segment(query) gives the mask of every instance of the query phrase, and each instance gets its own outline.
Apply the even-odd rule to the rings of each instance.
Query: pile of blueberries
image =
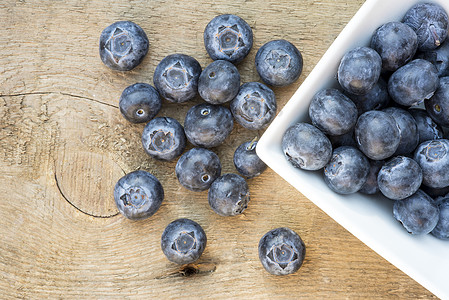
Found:
[[[177,161],[175,172],[180,184],[191,191],[208,191],[208,199],[211,209],[221,216],[234,216],[242,213],[247,207],[250,200],[249,187],[244,177],[251,178],[260,175],[267,167],[259,158],[255,151],[257,140],[246,141],[235,150],[233,161],[236,169],[241,175],[231,173],[222,175],[219,157],[210,149],[222,144],[231,132],[235,120],[245,128],[252,130],[265,129],[275,116],[277,107],[274,93],[267,85],[257,82],[240,83],[240,74],[235,65],[246,57],[253,45],[253,34],[249,25],[237,15],[225,14],[213,18],[206,27],[204,33],[204,43],[209,56],[214,60],[203,70],[196,58],[182,54],[171,54],[162,59],[155,69],[153,77],[154,87],[146,83],[136,83],[123,90],[119,102],[120,112],[127,121],[134,123],[146,123],[142,135],[142,145],[147,154],[156,160]],[[149,44],[147,36],[141,27],[131,21],[120,21],[109,26],[101,33],[99,46],[100,56],[104,64],[113,70],[127,71],[136,67],[148,52]],[[114,197],[118,210],[126,217],[133,220],[140,220],[152,216],[160,207],[164,197],[164,188],[155,176],[143,170],[127,173],[118,181],[114,190]],[[289,85],[299,78],[303,65],[302,55],[294,45],[285,40],[275,40],[267,43],[258,50],[255,60],[256,68],[263,81],[268,85],[281,86]],[[305,256],[305,246],[298,234],[287,228],[279,228],[270,231],[261,238],[259,245],[259,257],[266,270],[272,274],[283,275],[296,272],[302,264]],[[162,235],[161,242],[162,251],[170,261],[181,264],[191,263],[197,260],[205,249],[207,238],[201,226],[192,220],[183,218],[174,221],[167,226]],[[161,108],[162,98],[175,103],[190,101],[199,94],[205,102],[191,107],[187,113],[183,125],[174,118],[166,117],[156,117]],[[195,147],[184,152],[188,141]]]
[[[439,5],[432,3],[420,3],[411,7],[405,14],[401,22],[389,22],[376,29],[372,35],[370,47],[357,47],[347,52],[341,60],[337,71],[338,87],[321,90],[312,98],[309,108],[310,123],[302,122],[289,127],[283,136],[282,147],[286,157],[295,167],[306,170],[323,170],[324,181],[332,191],[341,194],[350,194],[354,193],[375,194],[379,192],[393,201],[393,216],[412,234],[430,234],[442,240],[449,240],[449,139],[449,37],[449,20],[447,12]]]

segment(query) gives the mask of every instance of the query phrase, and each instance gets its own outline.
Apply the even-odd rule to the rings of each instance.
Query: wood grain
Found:
[[[244,1],[146,1],[92,0],[44,1],[11,0],[0,2],[0,34],[3,42],[0,48],[0,215],[0,298],[71,298],[75,299],[136,298],[236,298],[251,299],[286,298],[330,298],[334,299],[397,298],[409,299],[432,298],[432,294],[375,253],[331,219],[272,171],[268,170],[260,177],[249,180],[252,201],[244,214],[231,218],[218,217],[207,204],[207,192],[190,192],[179,185],[174,174],[175,162],[159,162],[148,157],[140,146],[140,135],[144,125],[131,125],[123,119],[118,110],[118,98],[125,87],[136,82],[151,82],[155,66],[165,55],[181,52],[196,57],[204,68],[211,61],[204,49],[202,34],[205,25],[217,14],[234,13],[244,18],[253,27],[255,42],[250,55],[238,66],[244,82],[259,80],[254,64],[255,53],[262,44],[273,39],[284,38],[296,45],[304,56],[304,70],[299,80],[290,87],[274,89],[279,107],[283,107],[335,38],[362,4],[364,0]],[[150,51],[140,66],[128,73],[113,72],[102,65],[98,55],[98,36],[105,27],[117,20],[131,20],[139,24],[149,35]],[[160,210],[146,221],[130,222],[117,213],[112,196],[113,185],[122,175],[136,169],[149,170],[163,182],[166,197]],[[257,245],[260,238],[267,230],[286,225],[300,234],[308,247],[305,263],[298,273],[285,277],[274,277],[265,272],[258,260]],[[177,217],[188,217],[200,223],[208,234],[208,245],[201,259],[193,265],[178,266],[166,260],[160,248],[160,237],[165,226]],[[264,132],[250,132],[237,124],[226,142],[215,149],[223,163],[223,172],[236,172],[232,162],[233,151],[241,143]],[[176,118],[182,123],[187,109],[203,100],[198,99],[179,105],[164,102],[160,114]]]

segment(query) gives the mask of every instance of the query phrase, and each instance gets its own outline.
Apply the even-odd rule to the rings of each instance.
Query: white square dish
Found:
[[[442,241],[430,235],[418,236],[412,236],[393,218],[392,211],[393,202],[380,195],[369,196],[358,193],[344,196],[332,192],[326,185],[322,177],[322,171],[311,172],[298,169],[294,167],[285,159],[281,146],[281,142],[283,134],[289,126],[301,121],[309,122],[308,115],[309,104],[314,94],[324,88],[337,87],[336,74],[341,57],[349,50],[358,46],[367,46],[375,29],[386,22],[395,21],[400,21],[405,13],[412,5],[424,1],[414,0],[367,0],[335,40],[312,71],[265,132],[258,143],[256,151],[262,160],[272,169],[331,217],[364,243],[437,296],[444,299],[449,299],[449,241]],[[449,13],[449,0],[435,0],[430,2],[440,3]]]

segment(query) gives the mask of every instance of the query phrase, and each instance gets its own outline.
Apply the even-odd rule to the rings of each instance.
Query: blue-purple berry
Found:
[[[150,85],[145,83],[137,83],[132,85],[131,85],[124,89],[119,100],[119,109],[124,118],[130,122],[135,123],[141,123],[148,122],[156,116],[161,109],[162,103],[160,96],[156,89]]]
[[[236,174],[228,173],[219,177],[213,182],[208,191],[208,201],[210,206],[214,212],[221,216],[233,216],[241,214],[247,207],[250,200],[250,193],[248,185],[244,178]]]
[[[256,152],[257,141],[247,141],[238,146],[235,151],[233,157],[233,162],[235,167],[239,173],[249,179],[258,176],[262,173],[267,169],[267,165],[260,159]]]

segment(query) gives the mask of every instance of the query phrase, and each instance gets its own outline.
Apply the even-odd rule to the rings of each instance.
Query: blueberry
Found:
[[[429,99],[425,103],[426,110],[430,117],[438,124],[442,126],[449,127],[449,77],[442,77],[439,82],[439,86],[434,95]]]
[[[416,149],[413,158],[421,167],[423,174],[423,184],[433,188],[441,188],[449,186],[449,140],[443,139],[431,140],[421,143]]]
[[[248,141],[238,146],[234,153],[233,158],[234,165],[238,172],[242,175],[248,178],[252,178],[258,176],[267,169],[267,165],[260,159],[256,152],[257,141],[253,140],[254,141]]]
[[[225,14],[214,17],[207,25],[204,31],[204,43],[206,50],[211,58],[214,60],[226,60],[235,63],[239,62],[245,58],[251,50],[253,43],[253,33],[248,23],[238,16],[230,14]]]
[[[282,150],[286,158],[294,167],[306,170],[318,170],[324,167],[330,159],[332,154],[332,146],[329,140],[325,134],[311,124],[300,122],[289,127],[284,134],[282,138]]]
[[[150,85],[145,83],[136,83],[125,88],[120,97],[119,104],[120,111],[126,120],[133,123],[140,123],[147,122],[156,116],[161,108],[161,99],[156,89]]]
[[[147,154],[154,158],[169,161],[174,159],[181,155],[185,148],[186,144],[186,139],[182,125],[175,119],[168,117],[159,117],[150,121],[145,127],[142,134],[142,145]]]
[[[388,83],[388,91],[392,99],[397,103],[404,106],[413,106],[418,104],[425,100],[430,98],[437,89],[439,80],[436,68],[432,63],[422,59],[415,59],[395,71],[390,77]]]
[[[291,84],[297,80],[302,72],[303,64],[303,59],[299,50],[291,43],[282,39],[280,40],[274,40],[266,43],[257,52],[255,59],[256,70],[263,81],[267,84],[274,86],[285,86]]]
[[[206,103],[201,103],[190,108],[186,115],[184,123],[185,133],[189,141],[195,146],[207,148],[215,147],[223,143],[226,138],[228,137],[232,130],[234,124],[231,112],[225,107],[218,105],[214,105]]]
[[[225,60],[216,60],[207,66],[200,75],[198,85],[198,90],[201,97],[207,102],[213,104],[222,104],[232,100],[238,93],[240,86],[240,75],[238,69],[231,63]]]
[[[357,108],[359,115],[370,110],[379,110],[384,108],[388,105],[390,101],[390,97],[388,93],[387,84],[385,80],[381,76],[377,83],[365,94],[357,95],[346,92],[345,94],[354,102]]]
[[[428,50],[437,48],[442,43],[443,43],[447,36],[449,28],[449,18],[443,7],[434,3],[417,3],[407,11],[402,21],[409,26],[416,32],[418,41],[418,50]]]
[[[446,198],[442,199],[440,204],[439,205],[439,219],[437,224],[433,230],[432,229],[431,234],[440,239],[445,240],[449,240],[449,197],[444,197]]]
[[[324,168],[324,180],[331,190],[340,194],[351,194],[360,190],[367,180],[370,168],[369,160],[356,148],[348,146],[343,146],[334,150],[331,158],[327,165]]]
[[[388,107],[382,111],[391,115],[395,120],[398,126],[400,133],[400,142],[397,149],[393,155],[405,155],[413,152],[417,146],[419,142],[419,136],[417,124],[415,120],[411,114],[407,111],[403,109],[396,107]]]
[[[350,131],[356,123],[358,116],[357,106],[346,96],[343,93],[336,89],[324,89],[316,93],[313,97],[309,106],[309,115],[313,125],[328,135],[341,135]]]
[[[171,102],[180,103],[193,99],[198,93],[198,80],[202,69],[198,61],[194,58],[190,56],[182,54],[171,54],[162,59],[156,68],[153,77],[153,81],[156,88],[159,92],[161,96]]]
[[[420,187],[423,177],[421,168],[413,159],[402,156],[396,156],[384,164],[378,174],[378,185],[379,189],[383,195],[390,199],[397,200],[401,200],[414,194]]]
[[[127,71],[131,70],[141,63],[148,51],[149,43],[147,36],[142,28],[138,25],[130,21],[119,21],[110,25],[103,30],[100,36],[99,47],[100,58],[105,65],[113,70],[122,71]]]
[[[207,149],[201,148],[192,148],[181,156],[178,161],[175,168],[176,175],[181,185],[190,190],[195,191],[203,191],[208,189],[215,179],[219,177],[221,173],[221,164],[217,155],[213,152]]]
[[[158,179],[153,175],[145,171],[139,170],[128,173],[128,174],[119,179],[114,188],[114,198],[119,212],[127,218],[133,220],[138,220],[147,218],[153,215],[160,207],[164,197],[164,191],[162,186]]]
[[[375,160],[380,160],[385,159],[393,155],[396,151],[400,142],[400,131],[395,120],[391,115],[381,111],[374,110],[366,112],[359,117],[355,127],[355,139],[361,151],[369,158]]]
[[[417,36],[413,29],[404,23],[398,22],[389,22],[377,28],[372,37],[370,47],[377,51],[381,57],[382,61],[382,71],[394,71],[405,64],[412,59],[416,52],[418,45]]]
[[[445,39],[447,40],[439,47],[435,49],[419,52],[416,57],[421,58],[427,60],[433,64],[437,69],[437,73],[439,77],[449,76],[449,39]]]
[[[259,258],[266,271],[274,275],[287,275],[297,272],[302,265],[306,254],[306,248],[304,243],[299,235],[291,229],[284,227],[274,229],[268,232],[260,239],[258,248]]]
[[[385,161],[381,160],[369,160],[370,166],[370,167],[366,182],[364,183],[359,191],[361,193],[371,195],[375,194],[379,192],[379,187],[377,181],[378,174],[383,165],[384,165]]]
[[[269,88],[263,84],[256,82],[250,82],[241,85],[240,90],[236,97],[231,101],[230,108],[235,120],[244,127],[251,130],[259,130],[267,127],[274,118],[276,114],[277,105],[274,92]]]
[[[342,88],[346,91],[353,94],[364,94],[374,87],[380,76],[382,64],[381,58],[376,51],[368,47],[356,47],[345,54],[340,62],[337,73],[338,80]]]
[[[404,227],[409,233],[417,235],[430,233],[435,227],[438,221],[439,215],[439,208],[433,203],[433,199],[421,190],[418,190],[417,192],[409,197],[402,200],[396,200],[393,205],[393,215]]]
[[[199,259],[205,249],[207,242],[207,237],[202,227],[197,222],[185,218],[178,219],[170,223],[165,229],[161,238],[161,247],[164,254],[169,261],[179,264],[187,264],[192,263]]]
[[[249,187],[244,178],[236,174],[228,173],[217,178],[210,187],[208,193],[208,202],[213,211],[221,216],[234,216],[242,213],[247,208],[250,197]]]
[[[443,131],[441,127],[435,123],[426,111],[422,109],[410,109],[409,112],[414,118],[417,124],[419,139],[419,145],[425,141],[443,138]]]

